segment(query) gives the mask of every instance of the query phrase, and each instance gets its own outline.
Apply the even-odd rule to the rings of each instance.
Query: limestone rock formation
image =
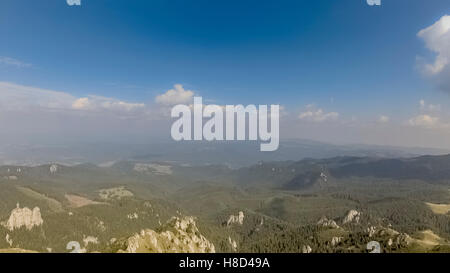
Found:
[[[366,229],[369,236],[369,237],[378,236],[396,236],[400,234],[399,232],[391,228],[380,226],[371,226]]]
[[[233,251],[236,252],[237,250],[237,243],[234,239],[233,241],[229,235],[228,240],[228,241]]]
[[[327,218],[328,217],[323,216],[317,223],[318,226],[334,228],[340,228],[335,221]]]
[[[57,172],[58,170],[58,165],[54,164],[52,164],[49,169],[50,173],[53,174]]]
[[[127,239],[126,244],[126,248],[123,250],[119,250],[119,252],[136,253],[207,253],[215,253],[215,246],[205,238],[199,231],[193,217],[185,217],[181,218],[177,217],[172,217],[162,228],[159,232],[149,229],[142,230],[141,232]]]
[[[11,248],[13,244],[13,243],[12,239],[10,237],[8,233],[5,238],[6,242],[8,243]]]
[[[93,236],[87,236],[83,235],[83,242],[85,247],[86,247],[90,244],[98,244],[99,242],[98,238]]]
[[[367,232],[369,237],[373,237],[375,235],[376,231],[377,230],[375,226],[371,226],[367,228]]]
[[[312,252],[312,248],[308,245],[303,245],[302,249],[302,253],[310,253]]]
[[[244,217],[245,217],[243,212],[241,211],[239,211],[238,215],[230,215],[230,216],[227,222],[227,226],[229,226],[233,224],[237,224],[242,225],[243,223]]]
[[[135,212],[133,213],[131,213],[127,215],[127,218],[131,220],[136,219],[140,218],[139,217],[139,215]]]
[[[331,241],[331,244],[333,247],[337,245],[342,241],[343,237],[333,237]]]
[[[11,214],[9,218],[6,223],[1,224],[11,231],[24,227],[28,230],[30,230],[34,227],[39,226],[43,224],[43,220],[41,216],[40,210],[37,206],[32,210],[26,207],[22,208],[17,203],[17,207],[11,211]]]
[[[343,221],[343,224],[354,223],[359,223],[360,219],[361,213],[356,210],[350,210],[345,217]]]

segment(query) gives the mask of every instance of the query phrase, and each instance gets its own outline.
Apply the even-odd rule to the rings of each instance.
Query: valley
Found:
[[[205,165],[189,166],[172,162],[120,161],[106,167],[88,164],[70,166],[55,164],[33,166],[0,166],[0,252],[70,252],[67,247],[68,242],[76,242],[80,245],[79,252],[244,252],[323,253],[368,252],[367,243],[373,241],[380,242],[381,252],[450,252],[450,246],[450,190],[450,156],[426,156],[412,158],[394,159],[363,157],[337,157],[325,159],[304,159],[297,161],[260,162],[251,166],[234,169],[219,165]]]

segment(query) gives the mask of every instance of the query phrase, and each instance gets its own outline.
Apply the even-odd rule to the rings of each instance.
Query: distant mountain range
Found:
[[[272,161],[299,160],[307,158],[319,159],[341,156],[388,158],[404,158],[425,155],[436,155],[449,154],[450,150],[429,148],[397,147],[369,145],[338,145],[309,140],[281,140],[279,150],[272,152],[260,152],[258,142],[209,142],[203,141],[199,142],[151,141],[147,144],[105,143],[83,143],[40,145],[6,145],[0,146],[0,165],[23,165],[31,166],[49,163],[62,163],[68,165],[84,163],[92,163],[107,166],[119,161],[128,160],[134,160],[144,162],[160,161],[174,162],[178,164],[200,165],[217,164],[227,165],[232,168],[236,168],[253,165],[260,161]]]
[[[450,155],[441,155],[439,156],[424,156],[408,158],[390,158],[368,157],[337,157],[325,159],[305,159],[298,161],[273,162],[263,163],[237,170],[238,176],[237,180],[250,185],[263,184],[286,189],[302,189],[317,186],[317,184],[328,185],[336,180],[347,180],[353,177],[360,178],[383,179],[389,179],[398,181],[407,180],[418,180],[433,183],[450,183]]]

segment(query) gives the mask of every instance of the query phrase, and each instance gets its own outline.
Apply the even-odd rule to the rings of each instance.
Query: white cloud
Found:
[[[420,109],[421,111],[436,112],[440,111],[441,109],[441,105],[437,104],[438,105],[431,104],[427,104],[423,99],[419,101]]]
[[[28,63],[26,63],[16,59],[8,57],[0,56],[0,64],[12,66],[14,66],[18,68],[22,68],[31,67],[32,65]]]
[[[433,116],[427,114],[423,114],[412,118],[408,121],[409,126],[428,128],[448,128],[449,126],[450,125],[446,123],[441,121],[439,117]]]
[[[122,101],[117,99],[91,95],[87,97],[78,98],[70,94],[64,92],[49,90],[26,86],[5,82],[0,82],[0,104],[1,110],[19,110],[24,109],[28,110],[34,108],[69,110],[73,110],[123,112],[129,112],[135,110],[143,109],[146,105],[142,103],[133,103]]]
[[[107,142],[124,141],[130,142],[135,141],[142,143],[153,137],[164,137],[170,130],[170,123],[158,112],[160,108],[152,108],[142,103],[135,103],[119,100],[115,98],[107,98],[96,96],[75,96],[68,93],[4,82],[0,82],[0,144],[16,143],[27,144],[42,144],[74,142],[95,141]]]
[[[335,112],[325,112],[321,109],[320,108],[316,109],[314,105],[307,105],[307,109],[306,111],[299,114],[298,118],[302,120],[305,120],[315,122],[322,122],[330,120],[335,120],[339,118],[339,113]]]
[[[445,15],[432,25],[424,29],[419,31],[417,35],[425,42],[425,46],[432,52],[435,54],[434,60],[428,63],[423,57],[419,57],[419,66],[423,73],[434,81],[444,91],[450,92],[450,15]]]
[[[146,105],[142,103],[132,103],[126,102],[111,98],[96,96],[91,95],[91,96],[80,98],[75,100],[72,104],[72,109],[83,110],[97,110],[95,111],[101,110],[124,111],[129,112],[135,110],[143,109]]]
[[[390,117],[389,116],[381,115],[378,120],[379,123],[388,123],[390,121]]]
[[[67,4],[70,6],[76,5],[79,6],[81,5],[81,0],[66,0]]]
[[[432,25],[418,32],[417,36],[423,39],[427,48],[433,52],[437,54],[435,59],[433,63],[425,64],[423,68],[424,68],[425,72],[434,75],[439,73],[443,71],[445,67],[449,64],[450,58],[450,15],[445,15]]]
[[[168,91],[163,94],[156,96],[155,100],[158,104],[167,105],[186,104],[191,102],[193,98],[194,94],[194,92],[190,90],[185,90],[181,84],[175,84],[173,89],[168,90]]]
[[[86,109],[90,108],[90,103],[89,98],[85,97],[84,98],[80,98],[76,100],[72,103],[72,108],[77,109]]]
[[[425,100],[421,99],[419,103],[420,114],[411,118],[407,121],[407,125],[414,127],[430,129],[435,129],[450,128],[450,124],[442,120],[441,115],[441,105],[428,104]]]

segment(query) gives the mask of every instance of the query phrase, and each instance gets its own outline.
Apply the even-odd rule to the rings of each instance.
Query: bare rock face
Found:
[[[228,243],[229,241],[230,246],[235,253],[237,250],[237,243],[234,239],[233,241],[229,235],[228,239]]]
[[[367,232],[369,237],[373,237],[376,233],[377,229],[375,226],[371,226],[367,228]]]
[[[8,233],[5,238],[6,242],[8,243],[11,248],[13,244],[13,243],[12,239],[10,237]]]
[[[387,245],[390,246],[392,246],[393,242],[392,238],[389,238]]]
[[[343,221],[343,224],[352,223],[359,223],[360,218],[361,214],[361,213],[356,210],[350,210],[345,217]]]
[[[343,237],[333,237],[331,241],[331,244],[333,247],[337,245],[342,241]]]
[[[243,212],[241,211],[239,211],[238,215],[230,215],[230,216],[227,222],[227,226],[229,226],[233,224],[237,224],[242,225],[243,223],[244,217],[245,217]]]
[[[93,236],[87,236],[83,235],[83,242],[85,247],[86,247],[90,244],[98,244],[99,242],[98,238]]]
[[[135,212],[133,213],[131,213],[127,215],[127,218],[131,220],[136,219],[140,218],[139,217],[139,215]]]
[[[302,253],[310,253],[312,252],[312,248],[308,245],[303,245],[302,249]]]
[[[58,170],[58,165],[54,164],[52,164],[49,169],[49,170],[51,174],[55,174]]]
[[[410,243],[414,241],[407,233],[401,233],[389,227],[377,226],[371,226],[366,230],[370,238],[375,236],[380,237],[388,237],[387,243],[386,244],[391,247],[394,243],[398,245],[408,246]]]
[[[334,220],[329,219],[325,216],[321,218],[317,223],[318,226],[334,228],[340,228]]]
[[[17,207],[11,211],[11,214],[9,218],[6,223],[2,223],[5,227],[11,231],[18,229],[24,226],[27,230],[31,230],[34,226],[35,227],[39,226],[43,224],[43,220],[41,216],[40,210],[37,206],[32,210],[26,207],[22,208],[17,203]]]
[[[395,240],[397,244],[402,245],[409,245],[414,241],[409,235],[405,233],[400,233]]]
[[[193,217],[185,217],[181,218],[177,217],[172,217],[163,227],[159,232],[149,229],[142,230],[141,232],[127,239],[125,250],[118,252],[137,253],[215,253],[215,246],[205,238],[199,231]]]

